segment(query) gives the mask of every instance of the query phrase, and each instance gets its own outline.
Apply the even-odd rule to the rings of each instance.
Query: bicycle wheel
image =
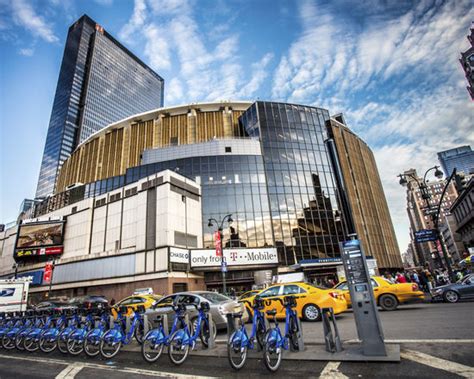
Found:
[[[97,356],[100,352],[100,337],[95,335],[91,335],[91,334],[96,331],[92,330],[87,333],[85,338],[84,341],[84,351],[89,357],[93,357]]]
[[[41,336],[40,340],[39,341],[39,347],[43,353],[49,353],[55,350],[57,346],[57,339],[49,337],[50,336]]]
[[[277,333],[275,333],[274,329],[269,329],[266,336],[265,340],[264,351],[264,363],[267,369],[272,372],[276,372],[281,364],[281,348],[277,346],[277,339],[273,336]]]
[[[296,319],[293,317],[291,317],[289,323],[289,341],[291,345],[292,349],[297,351],[299,350],[298,339],[298,327]]]
[[[232,368],[236,370],[240,370],[245,364],[247,356],[247,352],[248,350],[247,346],[242,346],[242,342],[241,337],[242,331],[235,331],[231,336],[228,343],[227,347],[228,351],[228,359],[230,364]]]
[[[170,343],[168,351],[169,357],[172,362],[176,365],[182,364],[186,359],[189,353],[189,348],[190,348],[189,344],[183,344],[182,339],[184,331],[182,330],[178,330],[171,335],[170,339]]]
[[[68,353],[67,344],[67,340],[70,334],[72,334],[72,331],[64,333],[62,332],[60,333],[57,339],[57,347],[60,352],[64,354],[66,354]]]
[[[103,357],[107,359],[114,358],[120,350],[122,343],[121,341],[115,342],[112,337],[106,333],[101,340],[100,345],[100,352]]]
[[[1,341],[2,347],[7,350],[10,350],[15,348],[15,343],[14,338],[11,337],[7,335],[4,335]]]
[[[15,346],[17,349],[21,351],[25,350],[24,345],[24,334],[18,334],[15,338]]]
[[[39,348],[39,340],[36,338],[38,337],[31,337],[27,338],[24,338],[24,347],[27,351],[32,352],[37,351]]]
[[[67,341],[67,349],[69,353],[70,354],[75,356],[80,354],[84,350],[84,346],[83,343],[75,338],[73,338],[69,337]]]
[[[155,344],[156,340],[155,338],[147,338],[149,334],[148,332],[147,334],[144,338],[141,347],[142,356],[146,362],[152,363],[158,360],[162,353],[164,346],[165,345],[161,343],[157,345],[156,342]]]
[[[264,320],[261,320],[257,322],[256,339],[259,347],[259,351],[263,350],[264,344],[265,344],[266,328]]]
[[[144,336],[144,327],[142,324],[138,324],[138,325],[135,330],[134,333],[135,338],[139,344],[142,344]],[[149,320],[148,322],[148,331],[152,329],[153,327],[151,322]]]
[[[203,345],[206,349],[209,345],[210,333],[211,333],[210,328],[210,324],[203,320],[201,323],[200,334],[200,339]],[[214,340],[215,340],[217,333],[217,328],[215,323],[213,319],[212,321],[212,325],[213,335]]]

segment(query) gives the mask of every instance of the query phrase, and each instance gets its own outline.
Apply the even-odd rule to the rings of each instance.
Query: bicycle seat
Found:
[[[269,316],[275,316],[277,312],[276,309],[274,309],[266,311],[266,314]]]
[[[120,306],[119,309],[119,313],[125,314],[129,311],[128,310],[127,306]]]
[[[264,309],[265,305],[264,306],[264,301],[263,299],[259,297],[255,297],[254,302],[254,308],[260,310]]]
[[[204,312],[208,312],[210,311],[210,307],[209,302],[205,301],[204,301],[200,303],[200,309]]]
[[[284,297],[284,305],[289,307],[294,308],[297,306],[296,297],[294,296],[289,295]]]
[[[144,305],[138,305],[136,309],[136,312],[140,314],[146,313],[144,312],[146,311]]]

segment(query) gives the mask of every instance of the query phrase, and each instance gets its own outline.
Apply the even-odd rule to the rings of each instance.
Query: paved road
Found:
[[[285,360],[276,376],[280,378],[296,377],[309,378],[391,378],[396,377],[419,378],[456,378],[463,377],[474,378],[474,329],[472,325],[474,313],[474,303],[449,304],[423,304],[402,308],[398,311],[380,313],[387,340],[398,340],[401,344],[401,363],[368,363]],[[236,373],[231,370],[226,358],[216,356],[206,357],[193,355],[183,366],[177,367],[173,366],[165,354],[156,364],[150,365],[143,362],[137,351],[123,351],[112,361],[82,357],[73,358],[56,353],[48,355],[40,353],[29,354],[15,351],[9,352],[0,350],[0,379],[55,378],[62,379],[102,377],[135,379],[153,376],[162,377],[185,377],[189,376],[220,377],[256,377],[271,376],[264,367],[261,359],[249,359],[245,368],[240,372]],[[356,337],[353,316],[349,313],[337,319],[341,334],[346,346]],[[317,343],[322,337],[322,328],[320,323],[304,323],[305,342],[312,344]],[[226,334],[219,334],[218,340],[223,340]],[[223,350],[222,345],[216,350]],[[132,346],[130,350],[138,350]]]

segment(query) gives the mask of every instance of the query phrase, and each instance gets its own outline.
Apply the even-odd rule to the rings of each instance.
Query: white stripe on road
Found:
[[[453,373],[463,377],[470,378],[474,378],[474,368],[454,362],[446,360],[416,351],[410,350],[405,350],[399,354],[403,358],[409,360],[428,366]]]
[[[113,366],[108,366],[99,364],[91,363],[81,363],[81,368],[101,369],[99,370],[117,371],[126,373],[146,375],[149,376],[158,376],[172,378],[195,379],[209,379],[214,378],[209,376],[203,376],[182,374],[159,371],[140,369],[125,367],[118,368]],[[42,363],[53,364],[68,365],[66,361],[51,358],[35,357],[23,357],[10,355],[6,355],[0,354],[0,358],[21,360]],[[60,374],[65,371],[64,369]],[[71,365],[65,369],[68,369]]]
[[[56,376],[55,379],[73,379],[78,372],[83,368],[86,366],[83,364],[78,363],[74,363],[70,365],[69,365]]]
[[[338,362],[332,361],[334,362],[328,362],[321,373],[320,374],[319,378],[324,379],[344,379],[348,378],[348,377],[341,373],[338,369],[341,363],[342,362]]]
[[[474,344],[474,339],[385,339],[384,342],[387,343],[397,343],[401,344],[408,343],[406,344],[417,343],[423,343],[423,344],[427,343],[450,344]],[[349,340],[342,341],[348,343],[360,343],[361,341],[357,339],[353,339]]]

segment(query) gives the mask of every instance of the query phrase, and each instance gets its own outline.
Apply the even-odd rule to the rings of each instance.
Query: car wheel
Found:
[[[396,297],[392,295],[388,294],[384,295],[382,295],[379,300],[379,304],[382,309],[386,311],[391,311],[395,310],[398,306],[398,301]]]
[[[450,290],[449,290],[445,293],[444,297],[447,302],[451,303],[455,303],[459,301],[459,296],[457,292]]]
[[[319,307],[317,305],[313,304],[307,304],[303,309],[303,310],[302,314],[305,321],[320,321],[321,319],[321,311]]]

